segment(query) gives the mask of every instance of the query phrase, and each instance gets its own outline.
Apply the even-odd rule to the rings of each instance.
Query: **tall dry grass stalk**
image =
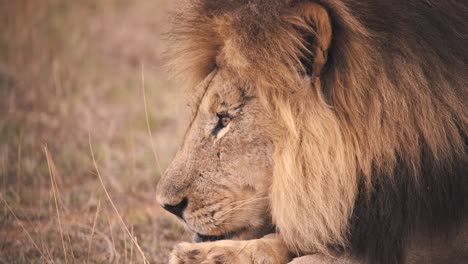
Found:
[[[20,135],[20,138],[19,143],[17,147],[17,159],[16,178],[16,190],[17,194],[21,195],[21,191],[22,173],[22,135]]]
[[[63,231],[62,223],[60,213],[58,200],[57,195],[58,197],[58,189],[56,179],[56,172],[54,164],[53,166],[53,161],[48,150],[47,146],[46,145],[43,147],[46,158],[50,176],[51,184],[51,186],[54,198],[55,206],[59,228],[61,239],[65,262],[68,263],[68,258],[67,251],[65,245]]]
[[[150,125],[148,111],[147,106],[146,93],[145,86],[144,67],[143,63],[140,64],[141,72],[141,83],[143,98],[144,108],[146,120],[147,129],[150,140],[151,146],[155,161],[158,167],[159,172],[160,176],[162,174],[162,170],[160,165],[159,158],[158,154],[157,154],[154,142]]]
[[[93,238],[95,231],[95,229],[96,225],[100,210],[100,206],[101,202],[99,198],[98,204],[96,209],[95,218],[94,216],[92,231],[89,243],[88,251],[87,256],[87,263],[89,263],[90,253],[92,248]]]
[[[112,227],[110,217],[109,212],[106,212],[106,214],[109,230],[110,238],[111,236],[112,248],[113,254],[118,257],[118,256],[115,243]]]
[[[109,194],[101,176],[94,154],[94,151],[92,145],[90,132],[88,132],[88,137],[89,145],[93,163],[95,168],[96,173],[98,177],[102,187],[109,201],[122,225],[141,255],[144,263],[149,263],[143,251],[139,245],[137,241],[133,235],[129,230],[122,217]]]

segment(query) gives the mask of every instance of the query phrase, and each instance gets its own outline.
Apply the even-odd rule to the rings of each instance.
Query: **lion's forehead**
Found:
[[[245,100],[246,85],[236,78],[228,73],[223,73],[223,70],[217,70],[216,76],[213,79],[209,87],[202,100],[202,104],[204,105],[204,110],[211,112],[215,112],[226,111],[232,108],[238,107]]]

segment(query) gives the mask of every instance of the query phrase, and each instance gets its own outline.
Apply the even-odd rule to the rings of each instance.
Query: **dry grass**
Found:
[[[92,0],[72,1],[50,0],[39,1],[29,0],[0,0],[0,238],[0,263],[32,263],[36,262],[59,263],[131,263],[135,262],[166,263],[168,253],[174,244],[190,237],[177,221],[160,209],[155,200],[155,186],[162,170],[166,168],[173,156],[181,138],[186,122],[182,93],[164,74],[161,60],[162,44],[161,37],[170,0],[147,1],[143,0]],[[95,168],[88,141],[88,132],[92,142]]]

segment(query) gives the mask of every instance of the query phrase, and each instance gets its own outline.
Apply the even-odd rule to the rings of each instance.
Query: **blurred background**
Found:
[[[0,263],[140,263],[145,260],[151,263],[166,263],[169,252],[176,243],[190,239],[190,235],[175,218],[161,210],[154,199],[157,180],[170,162],[181,140],[187,121],[188,110],[185,106],[183,91],[170,81],[164,70],[162,57],[164,48],[163,33],[167,28],[168,12],[171,0],[82,0],[76,1],[54,0],[0,0],[0,259]],[[144,110],[146,93],[147,116]],[[152,144],[158,157],[158,162],[153,152]]]

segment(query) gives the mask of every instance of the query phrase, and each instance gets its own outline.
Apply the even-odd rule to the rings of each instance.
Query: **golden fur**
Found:
[[[253,87],[263,106],[275,118],[267,130],[274,144],[274,173],[269,193],[272,218],[281,235],[291,249],[303,253],[319,251],[326,252],[331,244],[345,246],[349,243],[350,222],[361,185],[363,192],[371,192],[378,177],[392,177],[397,167],[403,164],[415,181],[424,176],[421,152],[426,151],[434,165],[442,167],[455,161],[466,162],[466,133],[468,126],[468,74],[464,58],[416,49],[413,40],[391,38],[392,44],[384,43],[390,39],[373,30],[342,1],[325,0],[312,3],[308,1],[260,1],[220,1],[192,1],[176,17],[177,22],[171,32],[172,42],[170,48],[171,65],[190,87],[196,87],[219,64],[229,65],[239,76]],[[311,63],[304,63],[304,58],[314,57]],[[431,64],[431,74],[427,74],[426,64]],[[430,44],[422,42],[422,48]],[[305,77],[304,72],[312,73]],[[198,92],[191,88],[191,93]]]

